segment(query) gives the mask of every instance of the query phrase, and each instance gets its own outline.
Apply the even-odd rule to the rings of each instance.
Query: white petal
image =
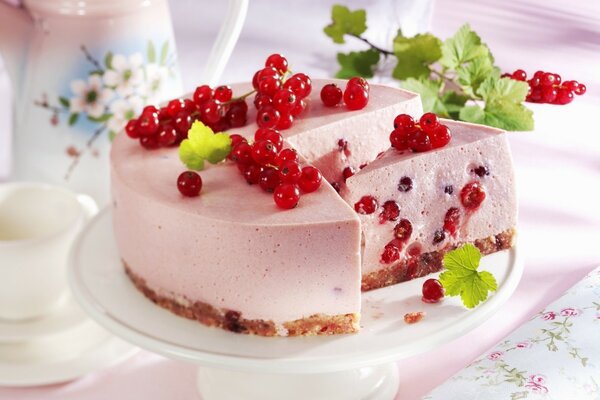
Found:
[[[142,54],[138,52],[133,54],[129,57],[129,64],[130,68],[135,69],[136,69],[142,66],[144,60]]]
[[[129,68],[129,64],[125,56],[120,54],[117,54],[113,56],[112,61],[112,69],[119,72],[123,71]]]
[[[136,86],[140,84],[144,79],[143,70],[141,69],[134,69],[132,70],[131,71],[131,75],[129,79],[129,82],[134,86]]]
[[[129,104],[126,100],[122,99],[118,99],[111,103],[111,104],[109,108],[111,112],[115,118],[122,118],[124,115],[126,111],[130,109],[130,105]]]
[[[110,89],[106,88],[100,90],[98,94],[99,96],[99,100],[102,104],[106,104],[112,99],[114,95],[114,91]]]
[[[117,94],[121,97],[126,97],[134,93],[133,88],[129,83],[130,82],[121,82],[116,88],[116,90]]]
[[[104,74],[103,78],[106,85],[111,87],[116,86],[120,83],[122,79],[122,75],[114,71],[110,70],[109,70],[104,73]]]
[[[71,81],[70,86],[71,90],[74,94],[79,95],[83,93],[86,89],[87,87],[86,83],[82,80],[73,80],[75,81]]]
[[[144,107],[144,103],[142,98],[138,96],[131,96],[128,100],[130,108],[136,115],[140,113]]]
[[[82,112],[85,108],[85,101],[83,97],[74,97],[70,99],[70,112],[73,113],[77,113]]]
[[[93,74],[88,78],[89,88],[99,92],[101,89],[103,85],[102,84],[102,78],[101,76],[97,74]]]
[[[114,117],[109,120],[107,125],[109,129],[110,130],[116,133],[119,133],[124,127],[126,123],[124,120],[125,119],[117,118]]]
[[[98,118],[104,114],[104,109],[105,111],[104,105],[99,102],[94,102],[96,103],[90,104],[88,105],[87,112],[89,116],[96,118]]]

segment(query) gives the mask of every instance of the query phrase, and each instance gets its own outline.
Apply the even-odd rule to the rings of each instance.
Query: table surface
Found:
[[[418,399],[465,366],[554,299],[600,263],[600,129],[595,116],[600,110],[600,1],[582,0],[573,3],[556,0],[539,0],[500,2],[492,0],[436,0],[431,31],[442,37],[450,36],[462,23],[469,22],[491,48],[499,65],[508,72],[521,67],[529,72],[539,69],[559,73],[566,79],[577,79],[587,84],[588,93],[567,106],[529,105],[535,112],[536,128],[534,132],[509,134],[518,179],[519,207],[519,246],[525,260],[525,274],[514,296],[488,321],[465,336],[434,351],[398,362],[401,378],[398,400]],[[278,52],[286,54],[295,70],[306,72],[313,76],[330,76],[336,69],[335,52],[341,50],[322,34],[321,29],[328,22],[330,3],[305,0],[283,4],[264,0],[252,0],[246,25],[222,80],[232,82],[249,79],[267,54]],[[195,367],[143,351],[132,359],[112,369],[95,373],[68,384],[26,389],[0,388],[0,399],[90,400],[111,398],[144,399],[198,399],[195,389]],[[190,91],[199,83],[203,59],[207,54],[226,6],[220,2],[176,0],[171,5],[185,87]],[[0,105],[7,104],[7,90],[0,84]],[[358,7],[359,1],[346,2],[351,7]],[[360,43],[349,43],[348,47],[361,48]],[[6,134],[0,124],[0,136]],[[359,4],[372,5],[373,0]]]

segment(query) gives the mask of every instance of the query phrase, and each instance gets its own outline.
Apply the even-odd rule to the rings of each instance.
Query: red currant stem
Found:
[[[83,45],[80,47],[86,58],[91,64],[93,64],[97,71],[103,73],[104,69],[96,59],[92,56],[88,50],[85,45]]]
[[[254,89],[250,91],[241,95],[242,96],[235,97],[224,103],[222,104],[228,105],[237,101],[243,100],[250,96],[251,95],[257,92],[256,89]]]
[[[353,34],[348,34],[351,36],[357,39],[362,41],[368,45],[373,49],[384,55],[386,57],[394,54],[393,52],[379,47],[370,42],[369,40],[361,36]]]
[[[90,150],[95,142],[106,129],[107,127],[106,122],[97,129],[86,143],[86,147],[76,155],[74,156],[73,160],[69,166],[65,175],[64,179],[68,181],[72,173],[79,163],[82,156],[86,150]]]

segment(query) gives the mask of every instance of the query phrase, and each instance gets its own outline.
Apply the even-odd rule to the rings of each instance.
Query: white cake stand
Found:
[[[498,280],[498,290],[483,304],[472,310],[465,309],[458,299],[449,298],[438,304],[424,304],[419,296],[424,278],[367,293],[363,296],[361,332],[357,334],[317,337],[269,338],[237,334],[206,326],[177,316],[153,304],[136,289],[124,273],[112,232],[110,209],[100,213],[84,231],[73,248],[69,272],[72,291],[85,310],[99,323],[118,336],[152,352],[199,365],[198,388],[204,400],[325,399],[329,400],[370,399],[384,400],[393,399],[398,388],[398,373],[395,361],[436,348],[468,332],[489,318],[511,295],[518,285],[523,268],[515,248],[484,257],[481,268],[492,272]],[[424,310],[427,316],[419,323],[408,325],[403,321],[404,313]]]

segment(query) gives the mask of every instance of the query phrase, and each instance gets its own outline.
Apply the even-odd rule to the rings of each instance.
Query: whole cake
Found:
[[[362,290],[375,289],[442,269],[441,256],[461,243],[474,242],[485,254],[512,246],[516,215],[512,162],[504,132],[476,125],[444,121],[453,133],[450,145],[420,153],[390,149],[391,122],[401,113],[418,118],[423,113],[418,95],[399,89],[372,84],[367,105],[359,111],[325,106],[319,97],[322,86],[343,81],[315,80],[303,114],[291,128],[281,131],[285,146],[296,150],[302,162],[318,167],[326,181],[318,190],[303,197],[299,206],[289,210],[279,210],[264,192],[242,181],[237,166],[230,161],[209,165],[202,171],[202,195],[184,198],[173,186],[183,168],[176,147],[145,150],[125,135],[116,136],[111,154],[114,231],[124,267],[134,284],[152,301],[180,315],[235,332],[274,336],[350,333],[358,331]],[[226,132],[240,135],[251,141],[258,126],[252,123]],[[232,85],[235,94],[251,90],[250,84]],[[256,111],[248,110],[248,120],[255,121]]]

